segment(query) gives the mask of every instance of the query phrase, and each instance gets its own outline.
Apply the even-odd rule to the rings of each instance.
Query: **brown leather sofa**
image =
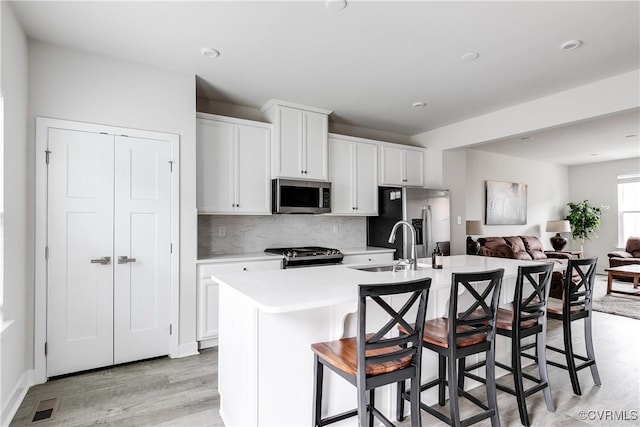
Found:
[[[615,267],[632,264],[640,264],[640,237],[629,237],[626,243],[625,250],[623,251],[613,251],[608,253],[609,261],[609,267]]]
[[[530,260],[543,261],[547,259],[554,262],[562,264],[566,266],[569,259],[571,259],[571,255],[567,253],[557,252],[545,252],[541,242],[536,236],[509,236],[505,237],[483,237],[478,239],[480,246],[479,255],[524,260]],[[554,272],[552,278],[550,296],[556,298],[562,298],[564,272]]]

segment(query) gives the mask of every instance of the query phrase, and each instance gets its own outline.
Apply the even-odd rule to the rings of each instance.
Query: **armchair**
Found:
[[[628,238],[624,251],[613,251],[608,253],[609,261],[609,267],[615,267],[632,264],[640,264],[640,237],[632,237],[634,236]]]

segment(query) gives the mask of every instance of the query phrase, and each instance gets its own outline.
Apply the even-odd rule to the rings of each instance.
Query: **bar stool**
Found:
[[[464,273],[453,273],[448,313],[448,317],[435,319],[426,321],[422,345],[427,349],[437,352],[439,365],[438,378],[419,387],[421,392],[437,385],[439,389],[439,406],[445,406],[445,385],[449,390],[450,418],[424,403],[419,403],[422,409],[446,423],[453,426],[469,425],[487,418],[491,419],[492,426],[500,426],[497,406],[495,380],[495,324],[504,269],[498,269],[484,272]],[[486,353],[486,374],[487,404],[458,387],[459,382],[458,361],[471,354]],[[484,411],[461,421],[458,400],[459,395],[480,407]],[[415,398],[414,389],[407,393],[403,380],[398,385],[397,419],[401,421],[404,417],[404,400]],[[458,306],[464,300],[459,298],[459,294],[469,294],[472,301],[463,307]],[[448,371],[448,381],[444,376]]]
[[[547,349],[564,354],[566,361],[566,365],[551,361],[546,362],[550,365],[568,370],[574,394],[581,395],[581,391],[577,373],[581,370],[589,366],[593,380],[596,385],[601,385],[601,382],[595,359],[592,337],[592,305],[593,287],[596,269],[597,257],[579,259],[570,259],[566,270],[562,302],[551,298],[548,305],[548,318],[562,320],[564,344],[564,349],[547,345]],[[574,354],[572,340],[572,322],[584,318],[584,337],[587,356]],[[585,363],[577,365],[576,359]]]
[[[530,423],[525,398],[541,390],[543,391],[545,401],[548,411],[555,412],[555,406],[553,402],[548,380],[545,352],[546,318],[547,304],[554,264],[548,264],[518,267],[518,273],[514,293],[513,302],[505,307],[499,307],[496,322],[496,333],[511,339],[511,366],[496,361],[495,365],[512,373],[514,382],[514,389],[497,383],[496,388],[515,396],[517,400],[521,423],[528,427]],[[529,357],[523,351],[536,346],[536,353],[539,358],[538,367],[540,379],[523,372],[521,357]],[[465,372],[460,377],[459,387],[464,390],[464,378],[468,377],[482,383],[486,382],[485,378],[480,377],[469,372],[485,365],[484,361],[465,367],[465,359],[461,358],[459,368],[460,372]],[[521,340],[535,335],[536,339],[534,343],[523,346]],[[523,377],[537,384],[526,390],[524,388]]]
[[[357,318],[357,337],[312,344],[315,366],[313,426],[324,426],[357,415],[360,426],[373,425],[374,416],[378,417],[385,425],[393,425],[375,406],[375,388],[403,380],[410,379],[415,392],[411,402],[411,426],[420,426],[419,391],[423,330],[431,278],[418,280],[396,283],[373,285],[360,285]],[[357,388],[358,409],[321,419],[323,371],[325,366],[338,374]],[[374,333],[367,333],[367,322],[366,315],[368,302],[376,302],[389,316],[389,320]],[[397,311],[381,298],[384,296],[393,296],[395,307],[395,298],[404,298],[402,307]],[[403,331],[397,337],[383,338],[398,325],[403,326]],[[415,316],[408,320],[408,313],[413,307],[417,308]],[[367,404],[367,390],[369,399]]]

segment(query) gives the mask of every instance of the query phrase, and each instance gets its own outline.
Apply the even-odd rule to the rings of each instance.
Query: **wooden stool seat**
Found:
[[[314,353],[336,368],[351,375],[356,375],[357,371],[357,341],[355,337],[353,338],[347,338],[329,342],[311,344],[311,348]],[[397,360],[367,365],[365,371],[367,376],[374,376],[395,371],[406,368],[411,364],[412,360],[411,355]],[[397,346],[371,350],[367,351],[366,357],[379,356],[385,354],[389,354],[402,350]],[[369,339],[372,334],[366,335]]]
[[[425,322],[424,336],[423,341],[443,348],[448,348],[448,344],[449,322],[447,318],[436,318]],[[456,342],[458,348],[462,348],[481,343],[486,341],[486,333],[479,333],[475,334],[458,336]],[[473,331],[474,328],[462,325],[457,327],[457,333],[459,334],[465,332]]]
[[[497,312],[496,327],[497,329],[508,330],[513,330],[513,309],[509,309],[504,307],[502,308],[499,307]],[[537,326],[538,322],[535,320],[528,320],[520,323],[520,329],[526,329]]]
[[[563,301],[559,299],[554,298],[550,298],[548,302],[547,309],[548,313],[557,315],[561,316],[563,312]],[[585,310],[583,306],[575,306],[570,308],[570,314],[575,314]]]

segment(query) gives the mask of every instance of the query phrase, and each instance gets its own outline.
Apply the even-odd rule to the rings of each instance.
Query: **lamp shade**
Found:
[[[481,235],[484,233],[481,221],[477,220],[467,220],[466,223],[466,234],[469,235]]]
[[[546,232],[553,232],[558,233],[571,232],[570,224],[568,220],[554,220],[552,221],[547,221],[546,226]]]

